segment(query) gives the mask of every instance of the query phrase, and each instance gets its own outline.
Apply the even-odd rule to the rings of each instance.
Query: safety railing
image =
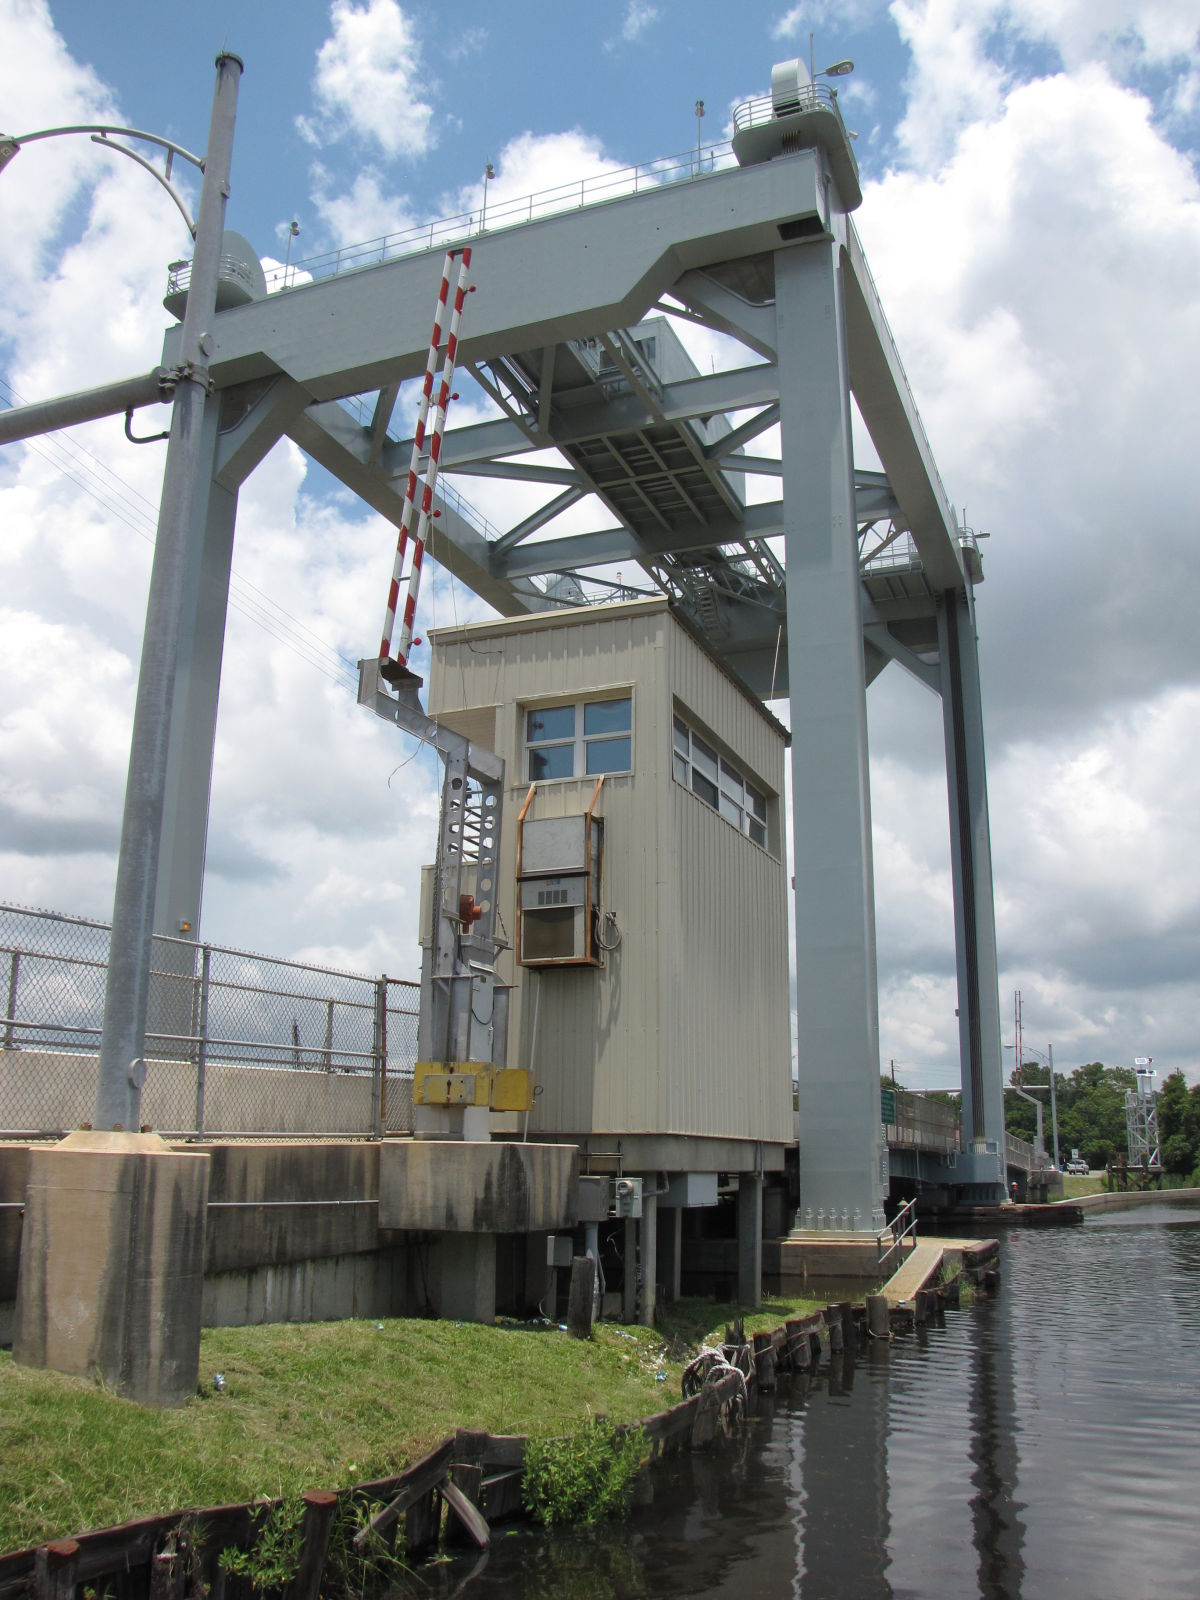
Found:
[[[153,940],[148,1001],[142,1117],[156,1131],[191,1137],[221,1136],[286,1137],[325,1135],[364,1137],[409,1130],[419,1002],[418,984],[173,938]],[[103,922],[0,903],[0,1138],[58,1135],[91,1120],[95,1097],[110,930]]]
[[[923,1095],[897,1088],[893,1090],[896,1121],[885,1126],[887,1144],[894,1148],[910,1148],[947,1154],[960,1149],[960,1114],[957,1107],[926,1099]]]
[[[777,100],[771,95],[754,97],[736,107],[733,114],[734,136],[750,128],[791,116],[817,112],[829,114],[837,123],[848,144],[849,138],[841,114],[836,91],[832,86],[823,84],[797,85],[795,93],[784,100]]]
[[[903,1260],[905,1239],[911,1240],[912,1246],[916,1245],[917,1218],[916,1199],[905,1203],[889,1226],[877,1234],[877,1274],[881,1275],[884,1268],[892,1258],[898,1254],[899,1259]]]
[[[349,244],[266,271],[267,293],[299,288],[311,282],[417,253],[466,244],[483,231],[491,232],[536,221],[544,217],[620,199],[665,186],[699,180],[734,165],[731,143],[722,140],[687,152],[593,174],[518,198],[488,199],[478,207],[410,226],[365,241]],[[186,291],[190,281],[190,261],[171,265],[170,293]]]

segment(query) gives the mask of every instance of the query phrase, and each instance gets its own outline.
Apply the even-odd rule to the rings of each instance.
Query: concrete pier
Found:
[[[130,1399],[157,1406],[178,1406],[195,1392],[198,1374],[209,1156],[172,1151],[156,1134],[78,1131],[51,1148],[30,1150],[15,1315],[13,1357],[20,1364],[81,1376],[96,1376]]]

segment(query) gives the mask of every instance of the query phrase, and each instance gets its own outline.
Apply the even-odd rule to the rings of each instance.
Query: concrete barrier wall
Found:
[[[176,1145],[209,1161],[201,1321],[210,1326],[400,1315],[438,1305],[439,1285],[454,1285],[453,1248],[464,1230],[473,1236],[571,1226],[575,1214],[577,1154],[573,1147],[450,1144],[431,1168],[431,1147],[404,1141],[325,1141]],[[0,1210],[0,1344],[12,1342],[12,1312],[23,1228],[19,1210]],[[25,1200],[30,1148],[0,1141],[0,1199],[20,1204]],[[386,1226],[380,1226],[380,1163],[389,1166]],[[453,1197],[462,1204],[463,1217],[448,1220],[445,1209]],[[410,1174],[403,1153],[416,1151],[417,1175]]]
[[[1063,1203],[1086,1210],[1106,1210],[1149,1205],[1178,1203],[1195,1206],[1200,1204],[1200,1187],[1168,1190],[1153,1190],[1134,1192],[1105,1192],[1077,1197]]]
[[[206,1069],[204,1123],[207,1134],[372,1134],[373,1084],[371,1077],[311,1069],[209,1063]],[[0,1130],[21,1133],[67,1132],[91,1121],[94,1112],[98,1058],[86,1054],[24,1050],[0,1051]],[[196,1131],[196,1065],[179,1061],[150,1061],[142,1101],[142,1123],[167,1134]],[[410,1132],[412,1127],[412,1084],[409,1078],[392,1078],[387,1083],[386,1125],[389,1132]]]

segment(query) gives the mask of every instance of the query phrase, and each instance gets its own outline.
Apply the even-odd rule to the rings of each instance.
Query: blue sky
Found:
[[[848,55],[857,67],[838,87],[865,181],[859,227],[951,498],[991,535],[978,597],[1004,1014],[1021,987],[1027,1036],[1063,1064],[1147,1054],[1200,1078],[1200,653],[1195,545],[1200,498],[1199,49],[1195,0],[816,0],[803,5],[631,4],[462,4],[442,29],[397,0],[300,0],[285,7],[0,0],[0,127],[9,132],[71,120],[127,120],[200,150],[206,137],[217,49],[244,57],[229,223],[276,260],[291,216],[302,225],[291,259],[478,204],[484,162],[498,172],[489,202],[693,147],[699,96],[705,141],[723,137],[733,104],[768,87],[772,62],[816,48],[819,66]],[[354,708],[343,670],[376,636],[395,535],[282,444],[242,492],[214,783],[204,927],[210,938],[396,973],[415,970],[416,870],[433,839],[434,796],[418,765],[398,770],[395,747]],[[120,803],[162,455],[125,444],[118,419],[0,455],[0,898],[105,916],[110,909]],[[144,175],[78,139],[24,150],[0,178],[0,400],[43,397],[147,369],[160,354],[165,263],[187,250],[179,219]],[[949,1084],[958,1074],[940,706],[892,671],[869,694],[884,1064],[895,1056],[902,1081]],[[421,595],[425,627],[478,605],[434,574]],[[498,522],[514,508],[483,483],[469,491]]]

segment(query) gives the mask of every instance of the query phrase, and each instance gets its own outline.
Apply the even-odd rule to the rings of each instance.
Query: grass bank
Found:
[[[649,1415],[679,1399],[682,1368],[696,1348],[734,1316],[736,1307],[685,1300],[655,1330],[599,1324],[591,1341],[578,1341],[551,1325],[510,1324],[493,1327],[404,1319],[208,1330],[202,1335],[199,1394],[178,1411],[160,1412],[131,1403],[90,1382],[22,1368],[0,1351],[0,1553],[143,1515],[348,1485],[397,1472],[460,1426],[543,1438],[568,1434],[599,1413],[621,1423]],[[817,1308],[816,1301],[777,1299],[745,1320],[748,1333]]]
[[[1063,1174],[1063,1198],[1067,1201],[1085,1196],[1108,1191],[1105,1175],[1081,1175]]]

